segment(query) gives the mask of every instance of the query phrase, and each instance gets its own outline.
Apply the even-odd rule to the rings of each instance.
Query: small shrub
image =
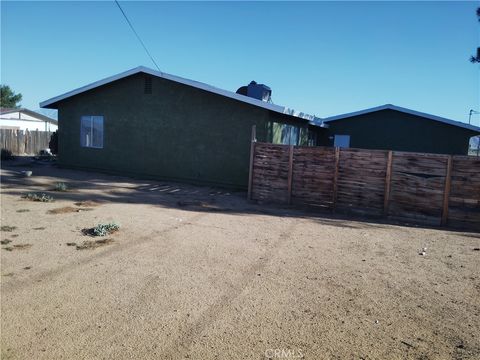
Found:
[[[55,185],[55,186],[54,190],[56,191],[63,192],[68,191],[68,187],[66,183],[62,182],[57,182]]]
[[[98,225],[94,227],[92,232],[94,236],[105,236],[119,230],[119,225],[115,223],[110,223],[106,224],[98,224]]]
[[[50,151],[50,149],[46,148],[48,149],[44,149],[40,150],[34,158],[35,160],[48,161],[55,161],[55,157]]]
[[[114,223],[108,223],[106,224],[99,224],[92,228],[87,228],[82,230],[82,231],[84,235],[97,236],[105,236],[109,234],[113,233],[119,230],[120,226],[118,224]]]
[[[51,202],[54,200],[53,197],[50,196],[44,193],[28,193],[24,195],[23,194],[22,198],[32,201],[45,202]]]
[[[43,157],[52,157],[52,155],[50,151],[50,149],[43,149],[38,152],[38,156]]]
[[[1,160],[10,160],[14,159],[12,152],[10,150],[3,148],[1,150]]]
[[[57,155],[58,153],[58,130],[56,130],[56,131],[52,133],[49,143],[49,148],[52,154]]]

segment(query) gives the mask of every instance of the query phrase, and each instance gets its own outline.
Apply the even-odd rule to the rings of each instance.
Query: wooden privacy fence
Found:
[[[249,184],[249,199],[314,207],[331,211],[352,212],[364,215],[382,216],[398,220],[433,225],[445,225],[467,229],[480,230],[480,159],[476,157],[416,153],[376,150],[328,148],[324,147],[303,147],[252,142],[252,148]]]
[[[40,150],[48,148],[50,139],[52,133],[44,131],[29,131],[6,129],[0,129],[0,140],[1,148],[9,150],[15,155],[21,155],[25,154],[32,155],[38,154]]]

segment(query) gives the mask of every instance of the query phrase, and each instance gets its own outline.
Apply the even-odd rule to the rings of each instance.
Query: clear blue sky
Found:
[[[479,44],[480,25],[474,13],[479,2],[309,2],[301,3],[279,2],[212,2],[208,3],[120,2],[159,65],[162,71],[200,81],[233,91],[253,80],[270,85],[274,103],[324,117],[389,103],[461,121],[467,121],[469,109],[479,110],[479,65],[473,65],[468,60]],[[154,67],[136,39],[113,1],[94,2],[1,2],[1,81],[24,95],[22,106],[38,110],[39,102],[86,84],[140,65]],[[480,125],[480,115],[473,118],[475,125]]]

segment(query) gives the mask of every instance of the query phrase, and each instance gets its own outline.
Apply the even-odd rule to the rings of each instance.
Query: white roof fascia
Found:
[[[343,119],[356,116],[387,109],[394,110],[425,118],[432,120],[437,121],[451,125],[461,127],[470,130],[480,132],[480,127],[449,119],[448,119],[430,114],[417,111],[397,106],[390,104],[380,106],[371,108],[359,111],[343,114],[329,117],[323,119],[324,122],[329,122]]]
[[[49,122],[53,124],[57,124],[59,122],[58,121],[49,117],[26,108],[18,108],[14,109],[8,109],[10,110],[0,112],[0,115],[6,115],[14,113],[21,113],[34,117],[39,121],[44,122]],[[27,119],[11,118],[7,118],[3,117],[2,119],[28,120]]]
[[[294,109],[284,108],[284,114],[285,114],[297,117],[308,120],[310,125],[316,126],[319,127],[328,127],[328,125],[323,123],[323,119],[319,118],[314,115],[307,114],[302,112],[295,111]]]
[[[328,124],[324,122],[324,119],[315,117],[314,119],[309,122],[309,124],[313,126],[325,128],[329,128],[329,126]]]
[[[155,76],[200,89],[227,97],[276,112],[283,114],[287,114],[307,120],[311,119],[308,117],[303,117],[308,114],[299,113],[296,115],[292,114],[293,110],[288,109],[284,107],[239,94],[229,91],[217,88],[213,86],[203,83],[173,75],[157,71],[143,66],[138,67],[103,79],[73,90],[63,94],[44,101],[40,103],[40,107],[45,107],[62,100],[81,93],[120,79],[142,72]]]
[[[43,121],[48,122],[54,124],[58,124],[58,121],[45,115],[41,114],[31,110],[24,108],[21,109],[21,113],[23,113],[29,115],[33,117],[36,117],[39,121]]]

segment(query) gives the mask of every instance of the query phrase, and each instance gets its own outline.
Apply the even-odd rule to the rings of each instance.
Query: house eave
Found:
[[[316,117],[301,112],[297,112],[292,109],[278,105],[266,102],[253,98],[222,89],[203,83],[158,71],[142,66],[140,66],[121,73],[105,78],[62,94],[51,98],[40,103],[40,108],[46,108],[57,109],[59,102],[71,97],[123,78],[140,73],[143,73],[172,81],[213,93],[262,108],[279,113],[293,116],[307,121],[311,121]]]
[[[58,125],[58,121],[44,115],[28,109],[26,108],[18,108],[14,109],[10,109],[6,111],[1,111],[0,115],[6,115],[17,112],[26,114],[30,116],[34,117],[40,121],[48,122],[55,125]],[[24,119],[12,119],[15,120],[26,120]],[[3,118],[7,120],[9,119],[5,118]]]
[[[440,122],[446,124],[463,128],[480,134],[480,127],[449,119],[430,114],[417,111],[390,104],[386,104],[380,106],[362,110],[354,112],[337,115],[325,118],[322,120],[327,124],[335,121],[357,116],[375,112],[383,110],[393,110],[405,113],[423,118]]]

